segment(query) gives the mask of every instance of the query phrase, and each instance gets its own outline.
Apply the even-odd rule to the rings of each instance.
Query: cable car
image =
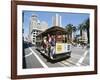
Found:
[[[36,44],[37,50],[41,52],[41,54],[45,55],[48,59],[54,60],[67,59],[69,57],[71,57],[71,45],[67,40],[67,33],[65,29],[61,27],[57,26],[52,26],[54,27],[49,28],[43,32],[38,35],[37,34],[36,40]]]

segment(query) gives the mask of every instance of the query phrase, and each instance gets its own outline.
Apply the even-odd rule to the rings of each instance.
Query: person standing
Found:
[[[50,45],[51,41],[51,37],[49,33],[47,36],[48,46],[48,54],[49,58],[50,56],[51,44]]]
[[[55,47],[56,43],[55,38],[52,34],[51,39],[50,45],[51,43],[50,53],[52,57],[51,58],[54,56],[55,52]]]
[[[47,52],[47,38],[45,36],[43,39],[43,47],[46,54]]]

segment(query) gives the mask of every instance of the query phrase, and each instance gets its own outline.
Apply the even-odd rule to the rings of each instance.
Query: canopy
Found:
[[[38,35],[39,36],[46,36],[48,34],[52,35],[56,35],[58,31],[59,32],[63,34],[67,34],[67,31],[63,28],[58,26],[54,26],[52,27],[47,29],[43,32]]]

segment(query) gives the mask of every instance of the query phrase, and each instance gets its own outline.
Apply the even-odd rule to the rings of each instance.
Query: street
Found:
[[[49,61],[44,57],[46,56],[40,55],[42,54],[38,51],[36,49],[34,46],[24,45],[27,47],[24,47],[23,60],[23,68],[27,69],[34,68],[42,68],[57,67],[68,67],[72,66],[70,67],[75,66],[85,66],[89,65],[89,49],[83,48],[78,46],[76,47],[72,46],[72,48],[71,57],[67,59],[60,61],[54,63]]]

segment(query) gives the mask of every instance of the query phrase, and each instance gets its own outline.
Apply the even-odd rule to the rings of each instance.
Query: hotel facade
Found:
[[[37,15],[35,14],[33,14],[30,19],[29,29],[29,33],[30,41],[34,46],[36,43],[36,36],[47,29],[48,27],[48,26],[47,22],[43,21],[40,21]]]

